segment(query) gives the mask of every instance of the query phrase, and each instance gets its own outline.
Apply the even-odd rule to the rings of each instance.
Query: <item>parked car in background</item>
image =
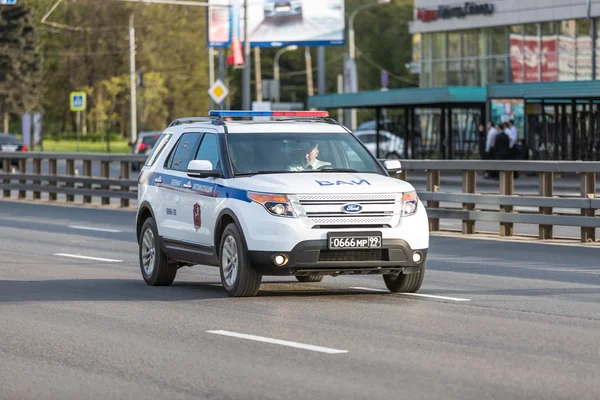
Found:
[[[148,132],[143,132],[139,133],[138,138],[135,143],[132,149],[132,154],[137,155],[148,155],[156,143],[162,132],[158,131],[152,131]],[[140,163],[132,163],[132,168],[135,172],[140,169]]]
[[[355,131],[354,133],[361,142],[363,142],[367,148],[371,153],[379,158],[394,159],[407,158],[404,154],[404,139],[385,130],[380,130],[379,155],[376,154],[377,145],[376,130],[365,129]]]
[[[303,18],[303,4],[302,0],[292,0],[288,1],[276,0],[266,0],[263,6],[264,16],[265,19],[270,19],[278,17],[293,17]]]
[[[18,138],[11,134],[4,133],[0,133],[0,152],[23,152],[28,150],[27,146],[23,145],[21,141]],[[18,166],[18,159],[11,159],[11,165]],[[0,169],[4,168],[0,161]]]
[[[402,134],[403,130],[398,123],[389,119],[385,119],[387,120],[381,121],[380,128],[389,132],[396,134]],[[362,123],[358,126],[357,131],[362,130],[376,130],[376,120],[369,120]]]

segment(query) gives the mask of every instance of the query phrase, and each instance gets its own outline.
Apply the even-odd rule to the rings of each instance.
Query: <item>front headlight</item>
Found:
[[[257,203],[262,205],[270,214],[275,216],[296,218],[296,215],[290,202],[287,196],[283,195],[272,194],[256,193],[249,192],[248,195],[249,199]]]
[[[402,200],[402,217],[414,215],[417,211],[419,199],[415,191],[411,192],[403,193]]]

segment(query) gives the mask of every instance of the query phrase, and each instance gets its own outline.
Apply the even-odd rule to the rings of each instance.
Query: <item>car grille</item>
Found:
[[[389,227],[393,225],[394,219],[398,217],[400,208],[395,194],[329,194],[325,195],[302,195],[298,196],[299,201],[305,212],[306,217],[314,224],[313,228],[327,228],[343,226],[359,226],[382,227]],[[359,213],[346,213],[342,211],[343,204],[359,204],[363,207],[363,211]]]
[[[318,262],[329,262],[360,261],[386,261],[384,257],[384,251],[380,249],[374,250],[321,250],[319,256]]]

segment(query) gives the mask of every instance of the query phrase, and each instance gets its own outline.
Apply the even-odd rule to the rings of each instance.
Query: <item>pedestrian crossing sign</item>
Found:
[[[71,111],[85,111],[86,109],[86,93],[84,92],[71,92],[70,95],[70,107]]]

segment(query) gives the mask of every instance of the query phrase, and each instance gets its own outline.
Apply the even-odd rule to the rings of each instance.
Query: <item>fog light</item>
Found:
[[[415,263],[420,263],[422,259],[422,257],[421,253],[417,252],[415,253],[414,253],[412,258]]]
[[[286,264],[288,260],[288,258],[284,255],[277,255],[276,257],[275,255],[274,261],[277,266],[282,266]]]

